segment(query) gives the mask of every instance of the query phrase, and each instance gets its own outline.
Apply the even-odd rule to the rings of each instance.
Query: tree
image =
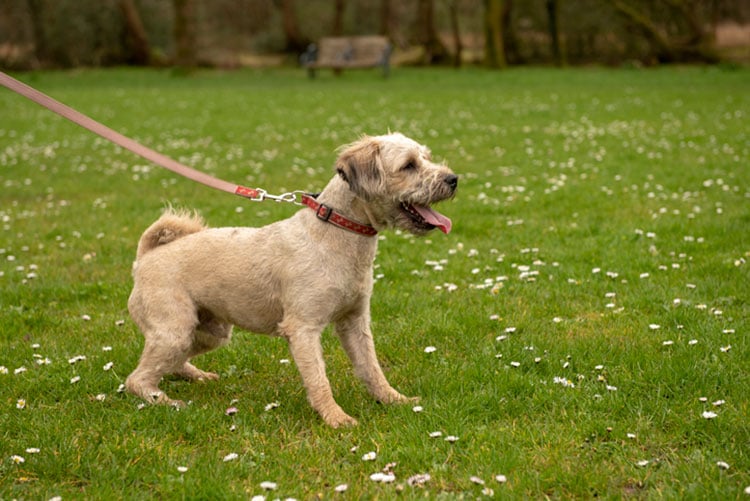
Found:
[[[194,5],[193,0],[173,0],[174,16],[174,37],[176,50],[175,53],[175,64],[180,67],[191,68],[195,66],[196,62],[195,45],[194,12]]]
[[[142,21],[135,4],[134,0],[120,0],[119,5],[124,18],[125,28],[125,44],[129,51],[128,62],[138,65],[148,65],[150,62],[150,54],[151,52],[147,36]]]
[[[34,46],[34,55],[36,66],[42,66],[49,62],[51,58],[49,45],[47,41],[47,37],[43,15],[44,11],[44,0],[27,0],[31,23]]]
[[[284,50],[287,52],[299,53],[305,51],[310,41],[302,35],[297,18],[295,9],[294,0],[274,0],[274,5],[280,10],[282,19],[282,26],[285,37],[285,45]]]
[[[485,65],[494,68],[503,68],[507,67],[507,60],[505,50],[504,36],[505,29],[508,25],[512,0],[484,0],[485,12],[485,55],[484,59]]]
[[[389,38],[393,39],[394,21],[392,0],[381,0],[380,19],[380,34]]]
[[[460,34],[458,7],[458,0],[449,0],[448,5],[452,35],[453,35],[455,53],[454,54],[454,66],[457,68],[461,66],[462,62],[462,58],[463,46]]]
[[[559,15],[559,9],[561,0],[547,0],[546,4],[548,19],[548,25],[551,42],[553,60],[557,66],[565,66],[565,56],[562,47],[560,38]]]
[[[660,0],[649,2],[644,7],[638,7],[637,2],[620,0],[610,0],[617,13],[636,31],[641,33],[653,50],[655,58],[660,62],[716,62],[718,58],[711,41],[712,37],[700,19],[699,9],[702,4],[689,0]],[[661,11],[662,20],[652,14],[655,10]]]
[[[447,61],[449,57],[448,51],[438,36],[435,25],[434,12],[434,0],[418,0],[417,6],[418,8],[416,22],[416,36],[418,44],[424,48],[423,64],[438,64]]]
[[[334,0],[334,17],[332,29],[331,34],[334,36],[342,36],[343,34],[344,17],[346,4],[346,0]]]

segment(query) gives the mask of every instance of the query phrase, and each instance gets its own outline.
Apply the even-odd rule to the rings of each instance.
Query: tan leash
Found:
[[[53,112],[126,149],[160,166],[201,184],[255,201],[271,200],[279,202],[289,202],[306,206],[315,211],[318,219],[355,233],[373,237],[377,232],[374,227],[350,220],[330,207],[316,201],[314,195],[297,191],[274,196],[259,188],[250,188],[224,181],[192,168],[150,149],[62,103],[0,71],[0,84]],[[297,201],[297,195],[301,195],[301,201]]]
[[[256,200],[272,199],[265,191],[234,184],[214,177],[194,169],[146,147],[85,115],[0,71],[0,84],[57,114],[122,147],[162,167],[194,181],[219,190]]]

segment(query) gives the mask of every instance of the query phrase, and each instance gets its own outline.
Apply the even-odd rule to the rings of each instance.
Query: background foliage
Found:
[[[309,42],[326,35],[383,33],[391,37],[403,62],[425,62],[420,49],[435,41],[422,39],[424,22],[432,23],[445,50],[427,62],[446,63],[459,53],[464,62],[486,62],[487,13],[492,11],[504,42],[504,61],[511,64],[577,64],[594,62],[610,64],[688,61],[747,60],[750,49],[750,4],[740,0],[523,0],[411,0],[400,2],[389,0],[307,1],[273,0],[0,0],[0,65],[12,68],[64,67],[127,64],[171,64],[178,60],[176,27],[186,26],[191,36],[192,64],[231,66],[269,64],[258,54],[289,52],[295,55]],[[139,54],[139,44],[148,43],[148,57]],[[434,8],[434,16],[424,17],[425,4]],[[136,13],[140,21],[132,23],[127,13]],[[453,36],[454,26],[462,36]]]

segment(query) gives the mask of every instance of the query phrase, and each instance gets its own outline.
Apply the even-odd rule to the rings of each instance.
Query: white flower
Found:
[[[16,408],[19,409],[24,409],[26,406],[26,400],[24,399],[18,399],[16,403]]]
[[[25,372],[28,370],[23,366],[20,367],[14,370],[14,375],[17,375]]]
[[[471,476],[470,479],[470,481],[478,485],[483,485],[486,483],[482,479],[476,476]]]
[[[503,483],[507,482],[507,478],[506,476],[502,474],[499,474],[495,476],[495,480],[499,483]]]
[[[431,476],[427,473],[423,474],[417,474],[412,476],[407,479],[407,484],[410,486],[419,486],[423,485],[431,479]]]
[[[261,482],[260,487],[268,491],[277,489],[277,483],[269,481],[263,481],[265,482]]]
[[[363,455],[362,458],[363,461],[373,461],[376,459],[377,455],[377,454],[374,450]]]
[[[423,411],[423,407],[421,406],[414,406],[412,410],[416,413],[419,413]]]
[[[653,330],[657,330],[661,328],[662,327],[658,324],[652,324],[654,323],[650,324],[649,325],[649,329]]]
[[[727,463],[723,461],[717,461],[717,463],[716,463],[718,467],[724,470],[726,470],[730,468],[730,465]]]
[[[706,419],[713,419],[717,417],[719,415],[711,411],[705,411],[702,413],[702,417]]]
[[[689,340],[688,344],[692,346],[692,345],[696,345],[698,342],[698,340],[696,339],[692,339],[690,340]]]
[[[674,344],[674,341],[670,340],[666,340],[665,342],[664,340],[662,344],[665,346],[670,346]]]
[[[267,404],[264,409],[265,411],[269,411],[280,406],[280,403],[278,402],[272,402],[268,404]]]
[[[9,374],[9,370],[4,366],[0,366],[0,374],[4,375]]]
[[[720,347],[720,351],[725,353],[731,350],[732,346],[730,345],[726,345],[728,346],[724,346]]]
[[[334,489],[334,491],[338,493],[342,493],[348,490],[348,484],[338,484]]]
[[[113,362],[109,362],[103,366],[103,370],[105,371],[109,371],[113,367],[114,363]]]
[[[223,457],[223,462],[229,462],[237,459],[240,456],[236,453],[229,453]]]
[[[454,443],[458,441],[459,439],[459,437],[451,435],[446,437],[445,438],[444,440],[450,443]]]
[[[638,461],[637,464],[638,466],[643,467],[647,466],[650,462],[649,460],[640,460],[642,461]]]
[[[432,353],[436,351],[438,349],[434,346],[426,346],[424,350],[425,353]]]
[[[91,319],[90,315],[86,314],[85,314],[81,316],[81,319],[85,321],[90,321]]]
[[[32,447],[26,449],[25,452],[31,454],[36,454],[40,452],[40,449],[38,448]]]
[[[626,437],[630,439],[634,439],[636,438],[636,434],[632,433],[627,433]]]
[[[73,384],[78,383],[81,379],[81,377],[79,376],[74,376],[74,377],[70,379],[70,383]]]
[[[177,469],[178,472],[182,473],[186,473],[188,471],[188,467],[184,466],[178,466]]]
[[[615,386],[607,385],[606,388],[609,391],[616,391],[619,389]]]
[[[395,475],[391,473],[387,473],[377,472],[370,475],[370,479],[375,482],[386,483],[392,483],[396,479]]]
[[[429,437],[432,438],[438,438],[442,436],[442,432],[440,431],[434,431],[429,433]]]
[[[510,365],[515,368],[520,367],[520,362],[515,361],[511,361],[513,362],[510,362]]]
[[[96,395],[95,399],[100,402],[105,400],[106,398],[106,394],[99,394],[97,395]]]
[[[725,400],[718,400],[713,402],[712,401],[712,405],[717,407],[723,405],[725,402]]]
[[[17,455],[13,455],[10,459],[15,463],[17,464],[21,464],[25,462],[25,458],[24,458],[21,456]]]

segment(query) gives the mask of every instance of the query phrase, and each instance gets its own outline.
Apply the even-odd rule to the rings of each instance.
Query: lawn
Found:
[[[458,195],[439,209],[453,219],[453,233],[416,238],[399,232],[381,233],[372,306],[374,332],[381,362],[392,385],[405,394],[421,396],[420,405],[385,406],[371,400],[356,378],[336,338],[324,335],[328,371],[338,403],[360,422],[358,428],[329,430],[308,404],[284,340],[237,331],[230,346],[196,359],[197,366],[221,374],[221,381],[195,385],[169,377],[161,385],[171,396],[191,402],[185,410],[141,406],[136,398],[117,391],[141,354],[143,339],[127,313],[131,265],[139,236],[167,204],[198,209],[212,226],[262,225],[306,209],[274,202],[255,203],[197,185],[149,163],[1,88],[0,100],[0,499],[127,499],[367,498],[610,498],[733,499],[750,496],[750,70],[701,67],[644,70],[575,69],[516,69],[505,72],[399,69],[386,81],[375,71],[346,72],[340,79],[324,73],[311,82],[301,70],[201,72],[185,77],[162,71],[120,69],[21,74],[24,81],[158,151],[224,179],[273,192],[321,189],[330,177],[337,147],[367,133],[402,132],[426,144],[460,175]]]

